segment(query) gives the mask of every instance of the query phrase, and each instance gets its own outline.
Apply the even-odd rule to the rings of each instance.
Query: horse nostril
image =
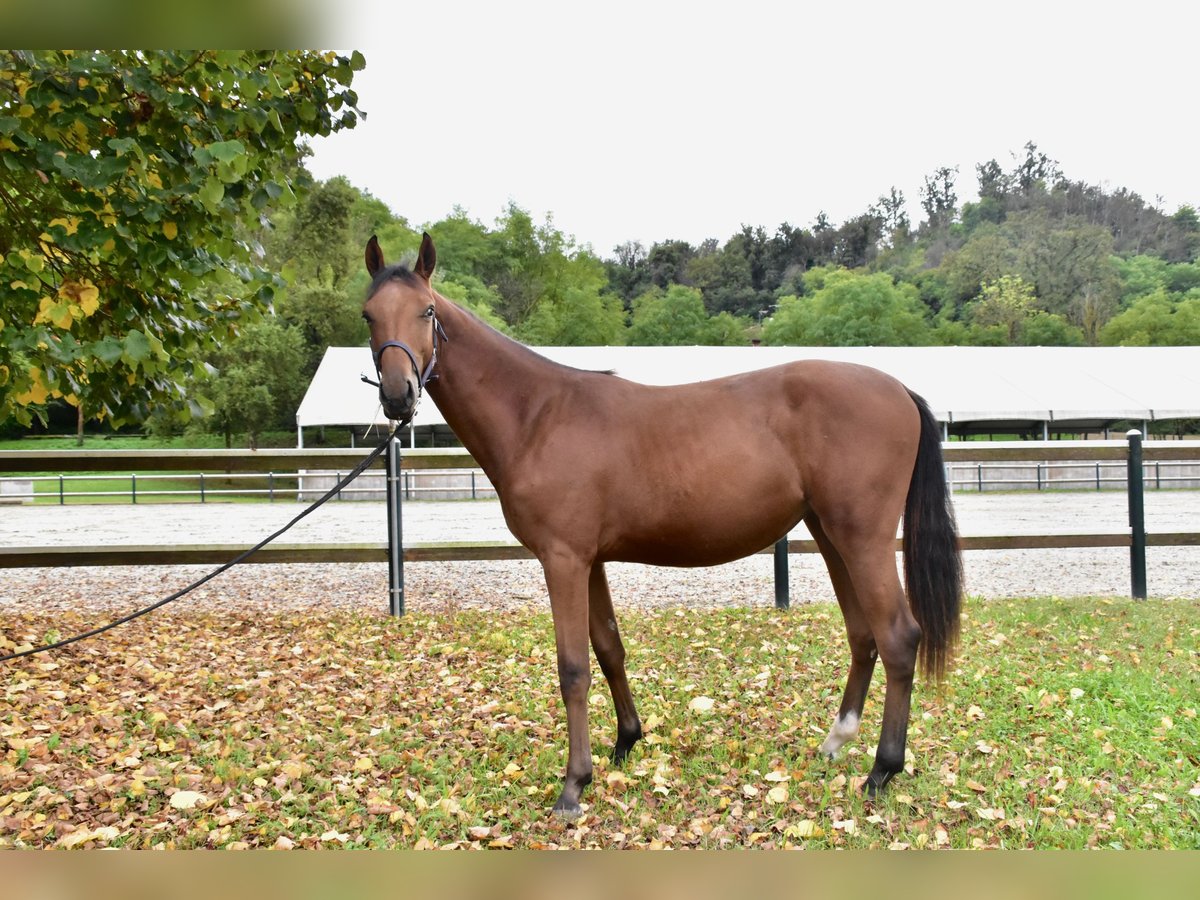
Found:
[[[413,384],[410,381],[407,385],[406,400],[410,403],[415,403],[416,399],[416,391]]]

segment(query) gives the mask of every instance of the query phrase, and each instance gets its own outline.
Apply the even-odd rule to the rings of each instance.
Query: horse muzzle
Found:
[[[398,385],[393,389],[385,382],[380,388],[379,395],[382,408],[385,415],[390,420],[406,423],[412,418],[415,413],[420,394],[413,382],[404,378],[402,391]]]

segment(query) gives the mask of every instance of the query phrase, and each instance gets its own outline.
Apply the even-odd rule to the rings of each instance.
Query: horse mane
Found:
[[[500,331],[483,319],[462,303],[446,297],[434,288],[434,294],[437,299],[447,301],[483,328],[528,354],[549,365],[560,369],[575,372],[586,372],[590,374],[613,376],[617,374],[616,369],[598,370],[590,370],[578,369],[551,359],[511,336]],[[381,270],[377,277],[381,284],[387,279],[383,277],[386,270]],[[406,274],[401,273],[393,276],[402,280],[406,280]],[[412,273],[403,270],[410,277],[417,278]],[[388,268],[403,269],[402,265]]]

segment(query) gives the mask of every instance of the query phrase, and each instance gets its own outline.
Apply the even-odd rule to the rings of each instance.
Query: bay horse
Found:
[[[869,367],[826,361],[801,361],[753,372],[678,386],[645,386],[602,372],[581,371],[552,362],[488,326],[431,288],[437,252],[425,233],[413,267],[387,265],[375,236],[366,245],[365,262],[372,280],[364,307],[384,413],[393,421],[408,422],[426,385],[446,421],[495,486],[508,527],[543,566],[553,617],[561,695],[566,709],[569,748],[564,784],[553,810],[568,819],[579,815],[581,794],[593,775],[587,699],[591,681],[589,640],[612,695],[618,724],[613,763],[622,763],[642,734],[605,572],[606,561],[693,567],[726,563],[770,547],[803,519],[823,555],[846,624],[851,660],[843,700],[820,752],[830,757],[858,734],[864,702],[878,657],[887,675],[881,737],[864,790],[874,797],[903,766],[917,650],[926,673],[940,679],[952,655],[958,632],[962,576],[957,533],[942,465],[940,429],[926,402],[890,376]],[[895,541],[901,516],[907,601],[896,568]]]

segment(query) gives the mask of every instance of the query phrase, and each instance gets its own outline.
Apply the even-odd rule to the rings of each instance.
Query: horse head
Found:
[[[370,329],[370,344],[378,377],[380,401],[387,418],[404,423],[411,420],[426,383],[434,377],[439,338],[446,338],[437,319],[437,296],[430,284],[436,261],[435,249],[431,237],[425,232],[413,269],[400,265],[387,265],[376,237],[372,236],[366,245],[365,262],[372,281],[363,310],[363,316]]]

